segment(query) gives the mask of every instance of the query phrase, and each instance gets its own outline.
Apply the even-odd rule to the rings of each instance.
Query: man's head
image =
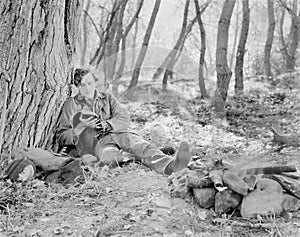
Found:
[[[97,86],[97,82],[96,84],[97,79],[91,71],[87,69],[81,69],[79,68],[75,70],[74,77],[74,82],[75,86],[79,89],[80,94],[85,97],[92,99],[94,96],[95,90]]]
[[[77,68],[74,73],[74,82],[75,86],[79,89],[80,94],[88,98],[93,98],[95,90],[97,87],[101,91],[106,89],[106,85],[104,77],[104,75],[102,80],[102,76],[97,74],[100,78],[100,81],[91,70],[87,69],[85,69]]]

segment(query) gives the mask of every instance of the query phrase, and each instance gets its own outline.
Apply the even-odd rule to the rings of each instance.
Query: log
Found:
[[[284,190],[298,198],[300,198],[300,181],[287,177],[280,175],[271,175],[270,178],[280,183]]]
[[[295,165],[273,165],[275,166],[256,167],[247,168],[243,169],[236,170],[234,169],[230,169],[230,171],[236,174],[241,177],[249,176],[253,175],[262,174],[281,174],[285,172],[297,172],[297,169]]]

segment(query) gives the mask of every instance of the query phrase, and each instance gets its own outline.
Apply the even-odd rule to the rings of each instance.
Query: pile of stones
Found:
[[[295,165],[258,165],[255,167],[245,168],[228,163],[222,160],[214,160],[208,164],[196,162],[189,167],[171,175],[168,180],[170,188],[171,196],[183,198],[192,197],[200,207],[209,209],[213,208],[218,215],[225,214],[231,214],[234,210],[244,218],[251,218],[260,215],[280,215],[286,212],[296,211],[300,209],[300,174],[298,173]]]

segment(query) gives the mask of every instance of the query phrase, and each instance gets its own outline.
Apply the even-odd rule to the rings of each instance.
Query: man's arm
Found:
[[[111,119],[105,120],[112,126],[113,130],[114,131],[118,131],[127,130],[129,127],[130,119],[129,115],[125,109],[123,108],[122,107],[115,97],[108,93],[107,95],[109,100],[111,112],[112,116]]]
[[[59,120],[57,133],[59,144],[63,146],[66,145],[75,145],[78,143],[79,135],[82,131],[77,130],[73,129],[72,122],[72,116],[76,113],[73,98],[69,98],[64,104],[63,106],[61,115]]]

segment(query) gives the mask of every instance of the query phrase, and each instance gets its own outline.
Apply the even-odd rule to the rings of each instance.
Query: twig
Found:
[[[97,34],[98,34],[100,41],[102,40],[102,36],[99,31],[93,19],[86,10],[83,10],[86,15],[88,16],[92,23],[95,29]]]

